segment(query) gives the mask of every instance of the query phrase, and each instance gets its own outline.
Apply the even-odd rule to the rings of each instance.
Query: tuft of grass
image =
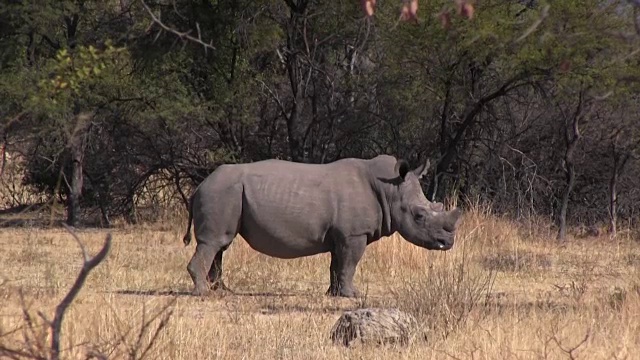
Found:
[[[413,314],[422,325],[422,330],[427,341],[432,344],[447,340],[452,333],[462,331],[468,326],[473,315],[479,317],[485,316],[497,275],[493,269],[487,270],[470,263],[465,244],[461,244],[460,255],[445,257],[436,260],[429,266],[427,271],[419,276],[408,277],[402,282],[399,290],[396,294],[397,303],[398,307]]]

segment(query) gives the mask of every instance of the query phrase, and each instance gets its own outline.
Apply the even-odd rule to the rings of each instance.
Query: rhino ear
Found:
[[[399,175],[403,180],[409,171],[409,165],[406,160],[402,159],[399,159],[396,164],[394,170],[395,173]]]
[[[430,204],[431,209],[436,212],[443,212],[444,210],[444,204],[441,202],[436,202]]]
[[[416,176],[420,179],[426,174],[430,166],[430,161],[428,158],[424,164],[413,171]]]

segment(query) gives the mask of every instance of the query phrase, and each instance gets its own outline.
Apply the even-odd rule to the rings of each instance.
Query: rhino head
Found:
[[[394,171],[398,177],[396,183],[394,201],[390,204],[391,216],[393,227],[403,238],[416,245],[431,250],[448,250],[452,248],[454,243],[455,232],[461,218],[461,211],[458,207],[446,212],[442,203],[432,203],[425,197],[420,184],[420,180],[430,166],[428,162],[411,171],[408,164],[405,160],[399,159],[396,164]]]

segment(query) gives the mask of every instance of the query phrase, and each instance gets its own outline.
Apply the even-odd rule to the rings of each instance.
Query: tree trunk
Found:
[[[287,131],[290,154],[292,161],[297,162],[306,162],[305,150],[304,131],[301,130],[301,109],[302,107],[300,103],[304,101],[301,96],[294,94],[294,97],[299,98],[295,100],[287,120]]]
[[[573,161],[573,155],[571,151],[571,155],[565,155],[565,161],[567,176],[567,183],[563,193],[560,212],[558,222],[559,229],[558,232],[557,239],[563,243],[566,239],[566,218],[569,201],[569,198],[575,184],[575,171]],[[573,144],[577,144],[577,140]],[[569,153],[569,150],[566,151]]]
[[[82,144],[71,145],[71,157],[72,167],[69,185],[69,193],[67,201],[67,224],[71,226],[75,226],[79,215],[80,207],[79,202],[81,195],[83,184],[83,164],[82,166],[83,158],[83,153]]]
[[[440,140],[439,147],[440,155],[443,156],[447,151],[447,145],[451,139],[449,133],[447,125],[448,121],[448,117],[451,100],[451,81],[447,80],[445,84],[446,88],[443,107],[440,118]],[[435,201],[437,195],[440,176],[439,170],[440,160],[436,165],[432,180],[429,185],[427,192],[427,197],[429,201]]]
[[[67,200],[67,219],[66,221],[69,226],[76,226],[79,218],[80,208],[80,200],[82,193],[84,178],[83,166],[86,143],[87,130],[90,123],[91,114],[82,112],[76,118],[76,126],[70,138],[68,146],[70,151],[71,171],[70,177],[68,182],[69,194]]]
[[[302,125],[302,113],[304,100],[300,88],[302,85],[299,78],[301,75],[299,74],[300,70],[298,62],[295,55],[290,55],[291,59],[289,59],[287,67],[290,80],[292,96],[293,101],[286,122],[290,155],[293,162],[305,162],[304,137],[305,132]],[[292,49],[292,53],[296,50]]]
[[[614,141],[613,148],[613,161],[614,159],[613,167],[609,183],[609,234],[611,238],[615,238],[617,234],[617,188],[618,180],[624,169],[626,164],[631,156],[629,153],[622,155],[617,151],[616,147],[617,135]]]
[[[594,104],[598,101],[601,101],[609,97],[612,93],[611,91],[602,96],[595,98],[586,99],[586,94],[589,89],[583,87],[578,96],[578,102],[575,111],[572,115],[570,125],[566,124],[567,117],[565,115],[565,139],[567,146],[564,159],[567,183],[563,193],[560,211],[558,219],[558,228],[557,240],[564,242],[566,239],[566,219],[570,196],[573,190],[575,183],[575,173],[574,154],[580,139],[582,136],[580,130],[580,121],[588,119],[594,108]]]
[[[100,194],[99,205],[101,212],[102,219],[103,223],[103,226],[107,227],[111,227],[111,224],[107,209],[104,202],[103,197],[104,199],[104,194]]]
[[[557,240],[563,243],[566,239],[566,220],[569,203],[569,199],[575,184],[575,166],[574,162],[576,149],[581,136],[579,125],[580,119],[582,118],[584,109],[584,92],[580,92],[578,104],[572,118],[570,126],[565,126],[565,140],[567,144],[564,159],[564,166],[566,174],[566,185],[562,195],[561,205],[558,220],[558,229]]]
[[[138,224],[138,215],[134,197],[132,194],[131,197],[127,202],[127,207],[125,212],[126,220],[129,224],[135,225]]]
[[[286,118],[288,141],[291,160],[297,162],[308,162],[307,156],[305,136],[306,132],[306,127],[303,123],[304,91],[305,84],[303,78],[304,76],[298,53],[300,52],[301,42],[300,28],[306,26],[304,22],[304,14],[309,1],[307,0],[287,0],[286,2],[290,10],[291,15],[286,25],[287,37],[287,49],[286,66],[291,90],[292,102]]]
[[[111,224],[107,207],[109,192],[110,191],[106,189],[93,178],[88,172],[84,172],[84,176],[89,182],[95,190],[99,207],[101,212],[102,226],[107,227],[111,227]]]

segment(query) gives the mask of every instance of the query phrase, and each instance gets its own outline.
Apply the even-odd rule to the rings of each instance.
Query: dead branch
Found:
[[[0,340],[0,359],[15,359],[59,360],[61,356],[60,341],[62,325],[66,312],[84,285],[89,273],[106,258],[111,246],[112,234],[108,233],[101,249],[94,257],[90,256],[72,227],[62,224],[78,244],[82,253],[83,265],[74,283],[66,295],[57,306],[53,320],[49,320],[46,315],[37,310],[35,317],[31,312],[21,289],[19,293],[22,305],[22,311],[23,325],[7,332],[0,330],[0,339],[22,332],[22,340],[17,343],[6,344]],[[150,316],[143,310],[142,322],[139,328],[133,327],[105,345],[110,349],[106,354],[113,353],[121,346],[126,347],[126,352],[121,356],[134,360],[139,360],[149,357],[150,352],[158,342],[161,332],[165,330],[173,313],[173,307],[177,301],[177,297],[173,297],[170,301]],[[83,346],[87,347],[86,359],[106,359],[111,357],[99,350],[101,346],[88,342],[81,344],[76,344],[72,346]],[[128,335],[133,329],[135,332],[130,343]],[[0,285],[4,285],[7,281],[0,281]],[[50,334],[52,340],[47,340]]]
[[[587,332],[582,340],[572,347],[566,348],[562,345],[562,341],[559,340],[555,334],[552,338],[552,339],[560,349],[568,355],[571,360],[577,359],[576,358],[576,354],[573,352],[576,352],[581,346],[587,342],[590,337],[590,330]]]
[[[537,29],[547,17],[550,6],[551,5],[546,5],[542,10],[539,18],[534,21],[532,25],[525,30],[514,42],[517,43],[522,41]]]
[[[200,28],[198,23],[195,24],[196,27],[197,37],[191,36],[192,30],[182,32],[172,27],[165,24],[149,7],[144,0],[141,0],[142,5],[150,16],[153,22],[159,26],[163,30],[167,32],[171,33],[175,35],[179,38],[183,40],[187,40],[199,44],[203,46],[206,54],[208,49],[215,51],[216,49],[212,44],[212,42],[207,43],[203,40]]]
[[[8,345],[0,341],[0,359],[34,359],[43,360],[47,359],[48,352],[46,342],[46,331],[43,331],[43,326],[35,322],[34,319],[28,310],[28,306],[22,289],[18,290],[22,311],[22,317],[23,325],[7,332],[0,331],[0,339],[22,332],[22,340],[17,348],[14,344]]]
[[[173,307],[177,301],[177,297],[174,297],[166,304],[154,315],[150,319],[146,319],[146,311],[143,310],[143,314],[142,325],[137,336],[136,343],[130,354],[132,360],[140,360],[146,357],[155,344],[161,332],[167,325],[173,313]],[[159,324],[153,329],[151,325],[159,317]],[[144,345],[144,339],[150,337],[145,347]],[[136,356],[140,350],[142,350],[139,356]]]
[[[3,176],[6,162],[6,134],[4,139],[2,143],[0,146],[0,179]]]
[[[0,179],[3,176],[7,160],[6,155],[8,140],[8,134],[10,126],[15,122],[21,120],[26,113],[26,111],[22,111],[14,117],[7,120],[0,130],[0,134],[2,134],[2,144],[0,147]]]
[[[80,291],[84,284],[89,273],[104,260],[109,251],[111,246],[112,236],[109,232],[106,237],[102,248],[95,257],[91,258],[88,255],[84,246],[74,231],[64,223],[63,225],[71,234],[78,244],[82,252],[83,260],[83,265],[77,277],[75,282],[67,294],[56,308],[54,319],[50,323],[52,339],[51,344],[50,359],[55,360],[59,360],[60,348],[60,335],[62,326],[62,322],[66,311]]]

